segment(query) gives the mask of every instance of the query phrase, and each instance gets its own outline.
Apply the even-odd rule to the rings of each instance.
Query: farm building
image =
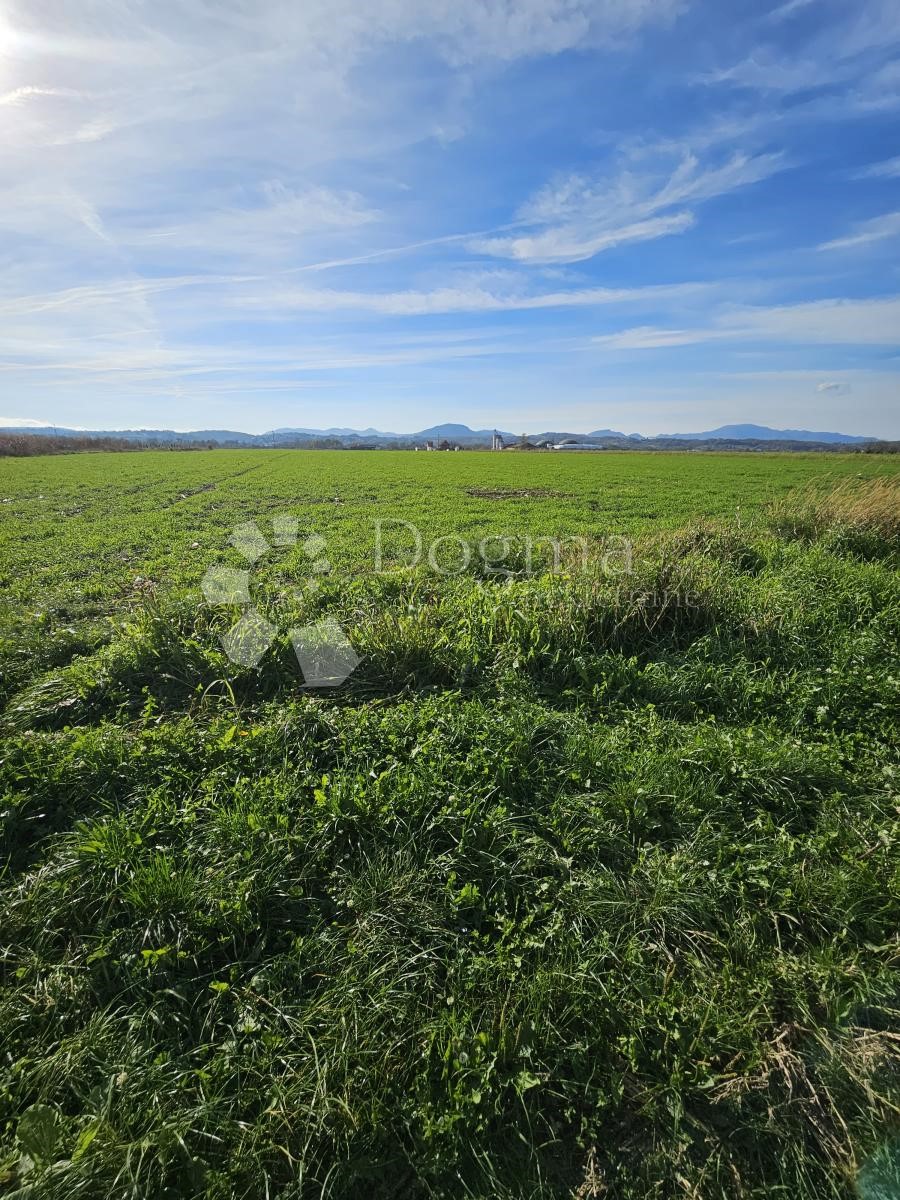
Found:
[[[556,451],[595,451],[602,450],[606,447],[593,443],[569,441],[556,444],[552,448]]]

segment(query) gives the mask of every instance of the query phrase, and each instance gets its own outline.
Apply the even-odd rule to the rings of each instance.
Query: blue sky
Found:
[[[445,419],[513,429],[692,431],[734,421],[900,437],[900,9],[895,0],[752,2],[735,0],[213,0],[0,0],[0,423],[23,420],[87,427],[231,428],[257,432],[281,426],[356,426],[408,432]]]

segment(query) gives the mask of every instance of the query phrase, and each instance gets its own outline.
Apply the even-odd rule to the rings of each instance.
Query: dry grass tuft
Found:
[[[769,511],[775,527],[781,535],[813,539],[830,532],[864,538],[874,537],[894,548],[900,547],[900,479],[891,477],[864,480],[846,480],[824,493],[820,488],[809,487],[789,494],[772,505]]]

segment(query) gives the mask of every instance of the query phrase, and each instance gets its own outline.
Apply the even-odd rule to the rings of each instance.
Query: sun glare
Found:
[[[12,25],[7,13],[0,6],[0,90],[6,91],[11,79],[11,64],[15,49],[20,39],[19,35]]]

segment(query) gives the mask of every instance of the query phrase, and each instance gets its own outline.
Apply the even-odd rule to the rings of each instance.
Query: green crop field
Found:
[[[878,454],[465,453],[214,451],[100,454],[0,461],[0,810],[3,828],[0,996],[0,1197],[458,1199],[897,1200],[900,1180],[900,463]]]

